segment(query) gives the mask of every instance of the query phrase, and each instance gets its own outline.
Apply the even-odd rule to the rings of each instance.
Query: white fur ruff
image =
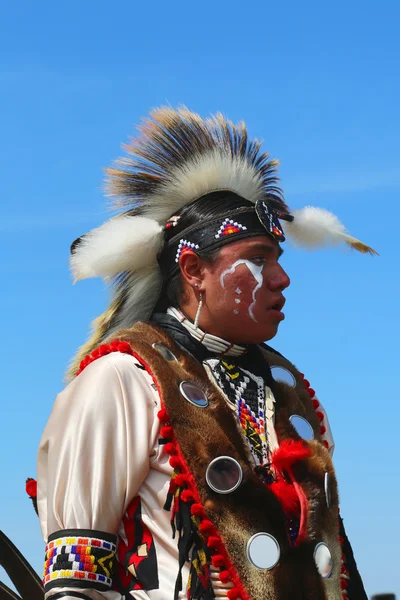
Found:
[[[107,279],[125,271],[134,271],[157,264],[157,255],[163,244],[163,231],[161,226],[154,220],[142,217],[123,216],[112,219],[85,235],[71,256],[70,261],[71,270],[75,281],[93,277],[102,277]]]
[[[165,224],[169,217],[191,201],[195,200],[206,194],[214,191],[229,190],[254,203],[264,196],[263,183],[259,174],[256,169],[249,161],[238,156],[229,156],[217,150],[200,155],[187,162],[184,166],[171,171],[170,175],[158,193],[148,196],[143,214],[150,216],[161,224]]]

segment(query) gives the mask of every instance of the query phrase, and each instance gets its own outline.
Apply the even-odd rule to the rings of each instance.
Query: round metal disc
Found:
[[[248,541],[246,550],[248,559],[255,568],[262,570],[271,570],[279,562],[280,554],[280,546],[276,539],[271,535],[263,531],[252,536]]]
[[[153,349],[154,349],[160,353],[166,360],[170,362],[174,361],[178,361],[177,360],[175,356],[170,349],[162,344],[158,343],[153,343],[152,345]]]
[[[182,381],[179,386],[180,392],[184,398],[194,405],[201,408],[206,408],[209,404],[206,396],[202,389],[196,384],[192,382],[186,381]]]
[[[271,372],[272,376],[275,381],[280,383],[284,383],[292,387],[296,387],[296,380],[294,376],[288,369],[278,366],[271,366]]]
[[[310,424],[305,418],[298,415],[293,415],[288,418],[290,422],[300,437],[305,440],[313,440],[315,436],[314,435],[314,430]]]
[[[209,487],[216,492],[220,494],[227,494],[232,492],[238,488],[242,481],[243,477],[242,469],[239,463],[234,459],[228,456],[221,456],[212,460],[208,466],[206,472],[206,480]]]
[[[321,542],[316,545],[314,552],[314,558],[318,571],[322,578],[328,578],[331,576],[333,568],[333,562],[332,557],[330,551],[328,547],[324,542]]]

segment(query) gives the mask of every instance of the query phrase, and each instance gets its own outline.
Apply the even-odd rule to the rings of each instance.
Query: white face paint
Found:
[[[250,261],[245,259],[240,259],[234,263],[231,267],[223,272],[220,277],[220,283],[223,290],[225,287],[224,281],[226,276],[229,274],[233,274],[237,267],[242,264],[246,265],[252,274],[257,283],[252,293],[252,297],[253,301],[249,307],[248,311],[251,318],[256,322],[258,322],[254,315],[253,310],[255,308],[256,300],[256,294],[258,290],[262,287],[263,283],[263,277],[262,275],[263,265],[256,265]]]

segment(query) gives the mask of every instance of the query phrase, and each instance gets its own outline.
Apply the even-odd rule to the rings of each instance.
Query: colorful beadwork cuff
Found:
[[[116,549],[116,536],[105,532],[90,530],[73,529],[58,531],[49,536],[45,552],[44,576],[43,581],[46,592],[55,587],[77,587],[94,589],[105,592],[111,588],[112,580],[113,565]]]

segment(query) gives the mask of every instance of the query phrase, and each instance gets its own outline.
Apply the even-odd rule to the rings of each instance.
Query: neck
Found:
[[[203,344],[207,349],[216,354],[222,356],[224,355],[229,356],[239,356],[243,354],[247,351],[247,348],[230,342],[212,334],[206,332],[198,327],[196,327],[192,320],[187,317],[181,310],[171,307],[166,312],[174,317],[185,327],[192,337]]]

